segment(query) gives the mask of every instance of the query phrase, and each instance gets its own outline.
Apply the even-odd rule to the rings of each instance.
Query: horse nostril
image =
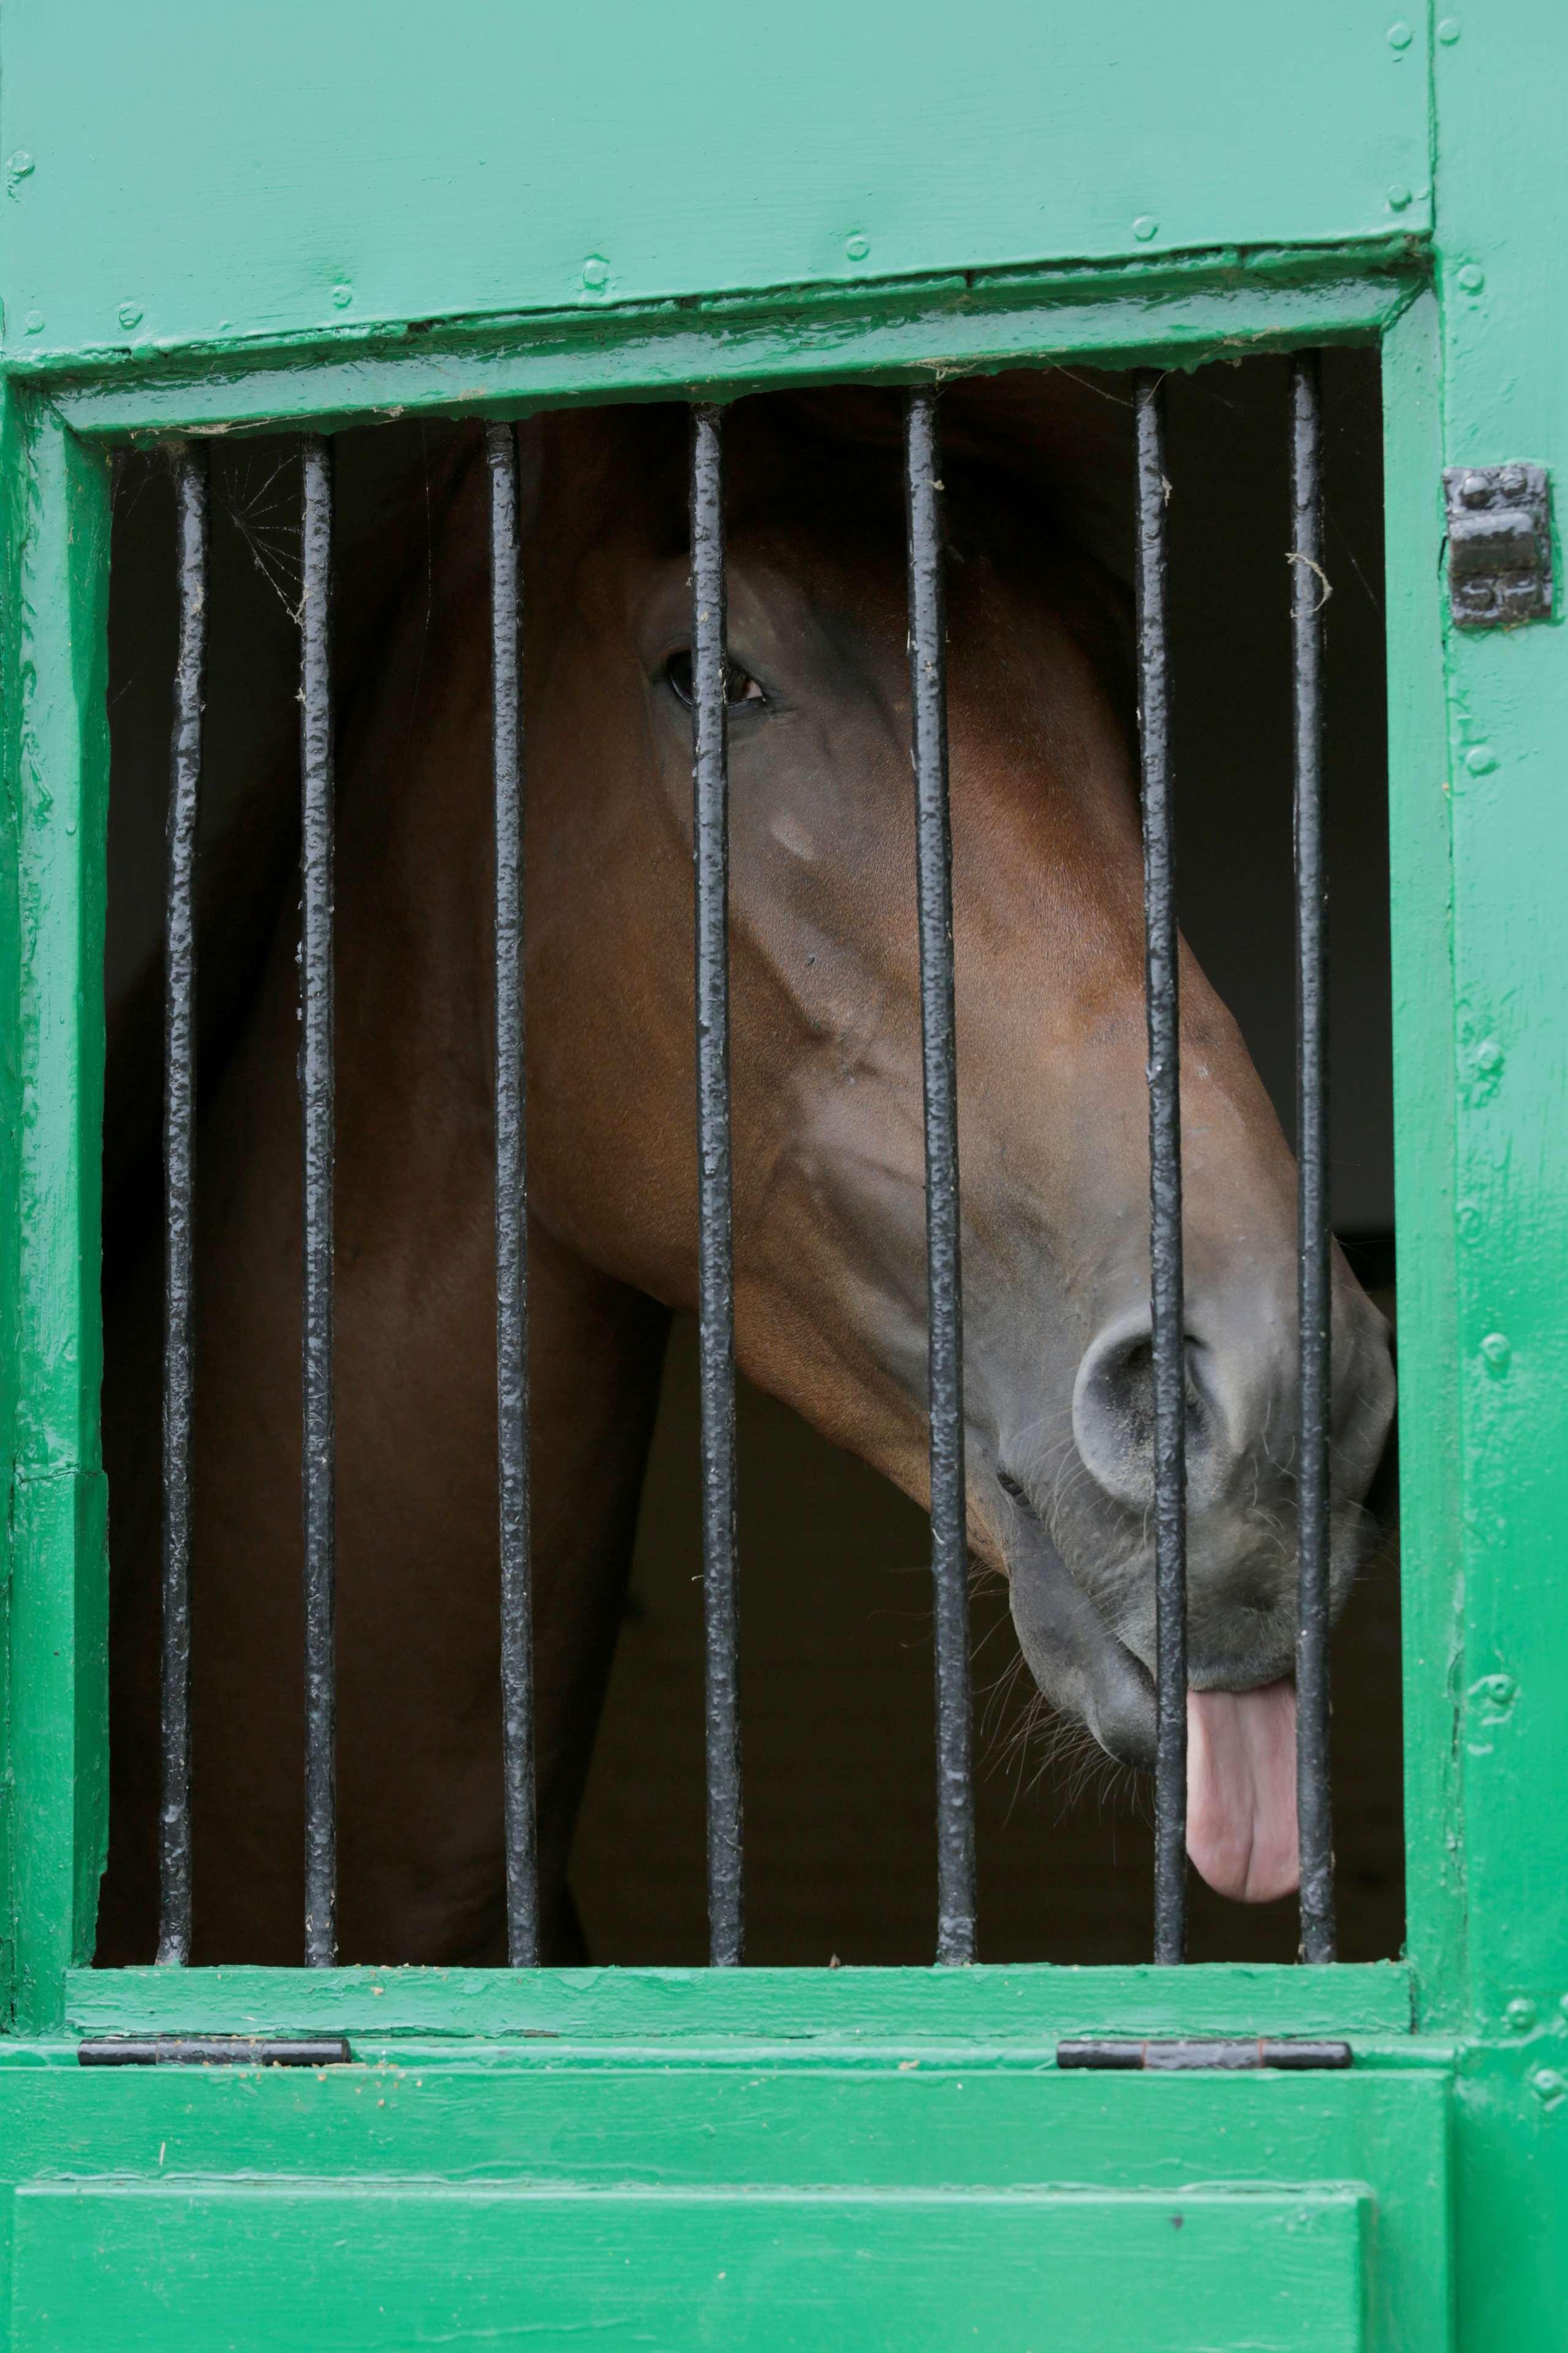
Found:
[[[1096,1482],[1114,1498],[1140,1510],[1147,1507],[1153,1498],[1154,1403],[1152,1336],[1147,1313],[1136,1313],[1106,1328],[1085,1354],[1076,1379],[1072,1412],[1073,1427],[1079,1455]],[[1194,1361],[1203,1345],[1189,1334],[1185,1342],[1187,1441],[1190,1456],[1203,1448],[1208,1438],[1208,1413],[1203,1388],[1195,1376]]]

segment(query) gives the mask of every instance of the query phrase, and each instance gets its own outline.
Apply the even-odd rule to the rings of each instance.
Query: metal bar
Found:
[[[189,1961],[192,1929],[190,1605],[193,1369],[193,1269],[195,1141],[196,951],[195,904],[207,631],[208,470],[205,450],[185,445],[175,458],[175,482],[179,619],[166,839],[164,1087],[165,1267],[163,1352],[161,1720],[162,1744],[159,1830],[160,1918],[157,1959],[176,1967]]]
[[[1151,1205],[1151,1284],[1157,1620],[1155,1816],[1154,1957],[1161,1964],[1178,1964],[1184,1957],[1186,1892],[1186,1784],[1185,1348],[1183,1261],[1178,964],[1169,679],[1168,582],[1163,385],[1159,375],[1144,370],[1135,379],[1137,481],[1136,614],[1144,867]]]
[[[929,1423],[936,1703],[938,1888],[937,1962],[961,1966],[975,1957],[976,1909],[969,1638],[960,1213],[942,536],[936,394],[917,389],[909,396],[906,415],[906,489],[909,580],[909,645],[915,789],[926,1193]]]
[[[332,517],[332,463],[330,444],[318,435],[302,441],[301,747],[302,911],[300,1091],[302,1103],[304,1220],[302,1327],[305,1655],[305,1958],[308,1966],[331,1967],[335,1957],[336,1895],[334,1579],[335,1557],[335,1441],[333,1381],[333,1198],[335,1147],[333,976],[333,723],[331,666]]]
[[[85,2067],[195,2065],[313,2067],[353,2063],[353,2054],[348,2039],[338,2036],[285,2038],[168,2035],[146,2037],[113,2036],[84,2040],[78,2047],[79,2064]]]
[[[1258,2037],[1202,2040],[1140,2041],[1097,2038],[1064,2041],[1057,2048],[1058,2069],[1131,2072],[1248,2072],[1266,2068],[1295,2072],[1346,2069],[1353,2063],[1351,2044],[1339,2041],[1274,2040]]]
[[[693,764],[699,1159],[699,1282],[707,1762],[707,1842],[710,1962],[717,1967],[739,1965],[743,1947],[742,1816],[738,1673],[732,1211],[728,936],[727,671],[722,411],[700,404],[693,409],[690,486],[694,760]]]
[[[486,429],[490,486],[493,762],[495,845],[495,1068],[497,1376],[505,1845],[509,1962],[514,1967],[535,1967],[540,1961],[533,1707],[526,1213],[526,1121],[523,978],[523,834],[518,454],[514,427],[498,422]]]
[[[1294,833],[1297,937],[1299,1245],[1299,1349],[1297,1742],[1301,1954],[1308,1963],[1331,1962],[1336,1949],[1329,1744],[1331,1303],[1328,1136],[1327,884],[1323,835],[1323,609],[1329,591],[1323,563],[1321,370],[1316,353],[1303,353],[1291,363],[1292,487]]]

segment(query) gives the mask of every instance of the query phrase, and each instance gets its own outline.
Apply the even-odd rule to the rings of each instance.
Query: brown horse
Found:
[[[1089,460],[1072,394],[1048,380],[1023,400],[951,405],[945,470],[971,1540],[1008,1577],[1018,1638],[1046,1696],[1117,1757],[1146,1764],[1152,1749],[1153,1653],[1142,923],[1135,764],[1126,711],[1125,598],[1085,550],[1070,493]],[[338,1177],[340,1863],[347,1957],[458,1962],[502,1949],[494,1424],[489,629],[483,465],[465,442],[442,491],[430,581],[416,582],[360,671],[341,729]],[[668,407],[561,414],[526,435],[530,1247],[541,1863],[548,1947],[571,1952],[565,1865],[607,1677],[671,1309],[692,1304],[696,1266],[685,413]],[[730,429],[735,1251],[738,1353],[752,1378],[923,1502],[926,1493],[921,1109],[900,486],[893,401],[875,393],[742,403]],[[197,1956],[289,1962],[299,1957],[301,1720],[296,913],[283,902],[264,977],[207,1097],[203,1124],[195,1532]],[[1225,1892],[1250,1898],[1293,1884],[1295,1168],[1234,1023],[1189,956],[1182,970],[1190,1459],[1191,1844],[1195,1862]],[[151,1942],[156,1750],[156,1239],[120,1292],[106,1406],[117,1561],[113,1755],[117,1766],[100,1955],[145,1957]],[[1366,1543],[1363,1503],[1393,1410],[1386,1329],[1338,1258],[1334,1263],[1333,1586],[1342,1600]]]

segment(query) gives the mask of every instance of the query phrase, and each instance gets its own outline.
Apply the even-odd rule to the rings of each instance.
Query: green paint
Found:
[[[16,2200],[12,2341],[28,2353],[76,2353],[82,2345],[112,2342],[121,2353],[165,2353],[221,2344],[239,2353],[319,2353],[323,2303],[352,2310],[353,2348],[392,2353],[411,2344],[523,2342],[551,2353],[579,2343],[587,2309],[596,2346],[795,2348],[804,2353],[856,2353],[876,2342],[931,2353],[978,2342],[991,2353],[1177,2353],[1241,2327],[1254,2353],[1361,2353],[1365,2196],[1349,2189],[1291,2195],[898,2192],[436,2191],[400,2186],[378,2191],[304,2187],[215,2189],[36,2187]],[[1105,2280],[1113,2269],[1121,2282],[1108,2323]]]
[[[106,1483],[101,1474],[23,1472],[13,1492],[14,1589],[11,1610],[11,1777],[14,1792],[14,1917],[16,2020],[23,2031],[44,2031],[61,2022],[63,1971],[90,1957],[99,1882],[107,1851]]]
[[[1069,266],[860,287],[712,301],[697,313],[684,304],[627,306],[605,314],[552,313],[523,322],[437,322],[416,336],[340,332],[237,353],[227,345],[194,360],[123,353],[84,380],[70,361],[47,375],[59,413],[82,434],[147,438],[180,429],[269,428],[293,417],[334,423],[389,413],[504,411],[571,400],[682,396],[695,384],[728,398],[761,385],[841,379],[847,369],[890,379],[1089,356],[1110,367],[1145,357],[1175,366],[1195,366],[1223,349],[1255,351],[1375,338],[1424,281],[1424,258],[1403,236],[1370,251],[1352,272],[1341,250],[1258,248],[1097,269]]]
[[[1402,1553],[1424,1573],[1405,1577],[1403,1605],[1407,1924],[1422,2024],[1440,2027],[1462,2015],[1465,1899],[1456,1705],[1460,1643],[1454,1566],[1458,1555],[1458,1419],[1451,851],[1438,580],[1443,532],[1436,306],[1429,293],[1405,314],[1384,341],[1385,465],[1385,584],[1389,699],[1391,939],[1394,992],[1396,1219],[1398,1239]]]
[[[251,1968],[75,1971],[68,1982],[66,2024],[79,2033],[346,2031],[374,2036],[441,2032],[495,2037],[539,2031],[577,2039],[830,2041],[834,2045],[919,2037],[1052,2050],[1057,2037],[1098,2032],[1405,2036],[1411,2031],[1410,1972],[1396,1963],[1309,1970],[1262,1965],[1197,1966],[1179,1975],[1156,1968],[974,1967],[959,1971],[933,1968],[542,1970],[349,1968],[310,1973]]]
[[[17,519],[14,776],[16,808],[18,1213],[20,1241],[13,1329],[18,1372],[10,1501],[9,1673],[16,1997],[18,2023],[38,2029],[59,2020],[63,1968],[89,1955],[107,1830],[106,1503],[97,1440],[101,1350],[100,1303],[100,1139],[103,1075],[102,967],[109,757],[105,702],[109,467],[104,457],[36,406],[21,416],[11,496]]]
[[[1568,498],[1568,283],[1556,95],[1568,80],[1568,21],[1554,0],[1505,0],[1438,24],[1343,0],[1259,18],[1235,0],[1051,9],[984,0],[978,16],[805,1],[764,24],[691,0],[653,13],[447,6],[427,38],[425,12],[287,0],[246,20],[177,0],[139,13],[15,0],[0,26],[0,1426],[7,1432],[6,1768],[0,1806],[12,2031],[0,2044],[0,2181],[17,2187],[0,2344],[400,2345],[418,2340],[788,2345],[1354,2347],[1491,2353],[1557,2342],[1568,2297],[1568,1629],[1559,1563],[1568,1513],[1568,963],[1567,638],[1562,626],[1446,638],[1440,583],[1442,464],[1534,458]],[[745,388],[864,373],[896,378],[1062,357],[1109,366],[1378,336],[1384,339],[1405,1577],[1408,1963],[1372,1969],[637,1972],[85,1971],[104,1835],[104,1496],[97,1447],[107,443],[174,432]],[[1055,2071],[1058,2033],[1345,2033],[1357,2064],[1336,2077],[1089,2077]],[[359,2064],[316,2073],[78,2070],[84,2031],[347,2031]]]
[[[1369,0],[1327,0],[1261,17],[1250,0],[1207,0],[1200,19],[1161,0],[1043,9],[1033,0],[983,0],[957,23],[935,0],[894,7],[816,0],[737,16],[702,0],[499,10],[490,0],[447,0],[436,20],[410,0],[289,0],[216,12],[199,0],[161,0],[153,13],[81,0],[65,35],[53,0],[16,0],[5,15],[3,127],[6,347],[24,368],[35,356],[309,335],[347,321],[388,323],[577,309],[595,319],[623,303],[1239,245],[1356,245],[1425,227],[1429,212],[1425,38],[1396,53]],[[1389,204],[1391,185],[1424,192],[1403,208]]]
[[[899,380],[1087,357],[1112,368],[1140,358],[1192,368],[1223,351],[1289,351],[1304,343],[1372,342],[1423,282],[1416,259],[1404,244],[1361,275],[1345,274],[1343,254],[1237,254],[1152,270],[1032,270],[971,286],[947,280],[789,301],[714,301],[700,317],[670,303],[594,320],[552,315],[502,335],[458,322],[416,339],[335,339],[305,360],[288,345],[241,366],[130,365],[53,385],[61,417],[86,436],[156,438],[174,429],[271,428],[292,418],[336,424],[409,412],[509,413],[557,402],[680,397],[696,385],[727,398],[766,385],[842,380],[851,350],[856,374]]]
[[[16,2213],[17,2343],[135,2344],[136,2295],[110,2327],[44,2296],[92,2295],[108,2265],[115,2295],[139,2278],[163,2295],[169,2347],[226,2344],[207,2310],[181,2328],[194,2283],[179,2252],[227,2244],[244,2276],[261,2237],[279,2258],[268,2326],[312,2329],[311,2346],[428,2342],[369,2334],[359,2264],[368,2244],[382,2249],[389,2287],[409,2297],[436,2284],[418,2205],[380,2223],[366,2197],[452,2195],[451,2232],[466,2230],[486,2297],[499,2294],[497,2193],[528,2194],[534,2206],[510,2206],[510,2284],[551,2294],[550,2270],[616,2199],[639,2200],[638,2252],[666,2242],[680,2263],[671,2298],[689,2293],[692,2268],[764,2260],[768,2232],[735,2217],[768,2200],[770,2228],[820,2230],[824,2279],[792,2284],[818,2301],[816,2343],[901,2344],[919,2318],[889,2281],[885,2306],[857,2304],[857,2265],[898,2243],[950,2335],[911,2340],[961,2346],[952,2297],[993,2346],[1042,2307],[1065,2334],[1046,2345],[1261,2347],[1362,2342],[1327,2333],[1345,2309],[1342,2255],[1317,2273],[1321,2336],[1270,2337],[1268,2299],[1290,2263],[1258,2216],[1291,2214],[1309,2237],[1319,2216],[1366,2198],[1365,2342],[1437,2353],[1447,2346],[1447,2073],[1363,2067],[1343,2077],[1059,2076],[1039,2066],[990,2067],[943,2052],[809,2066],[776,2043],[754,2047],[739,2065],[667,2064],[647,2051],[584,2056],[535,2042],[498,2059],[461,2047],[390,2063],[309,2071],[79,2072],[51,2063],[0,2071],[0,2135],[16,2179],[91,2193],[90,2220],[59,2201],[43,2221],[29,2193]],[[1148,2247],[1140,2234],[1155,2200],[1182,2211],[1196,2192],[1221,2243],[1252,2248],[1167,2315],[1187,2336],[1142,2335],[1149,2281],[1123,2281]],[[624,2324],[607,2274],[588,2269],[588,2299],[545,2314],[566,2337]],[[785,2295],[746,2311],[752,2346],[793,2346],[799,2310]],[[1100,2337],[1084,2337],[1076,2245],[1092,2232],[1100,2284]],[[1074,2193],[1068,2231],[1054,2200],[1035,2200],[1026,2277],[1007,2223],[1039,2191]],[[674,2302],[651,2342],[682,2348],[716,2342]],[[342,2202],[317,2210],[314,2236],[287,2201],[305,2187]],[[30,2337],[21,2325],[41,2306],[76,2336]],[[459,2321],[481,2343],[494,2319],[475,2298]],[[279,2196],[272,2210],[232,2206],[266,2184]],[[535,2250],[523,2236],[528,2211],[547,2216]],[[464,2258],[447,2242],[447,2281]],[[623,2254],[633,2230],[615,2214]],[[1104,2239],[1115,2211],[1125,2235]]]
[[[109,752],[105,708],[110,469],[105,455],[67,432],[47,410],[24,411],[16,657],[19,1009],[16,1034],[21,1135],[17,1182],[22,1251],[16,1340],[21,1367],[14,1457],[33,1473],[97,1470],[101,1345],[99,1311],[100,1141],[103,1071],[102,962]]]
[[[1552,2084],[1568,2063],[1560,2000],[1568,1989],[1568,1618],[1563,1600],[1563,1534],[1568,1520],[1568,1300],[1563,1238],[1568,1227],[1568,1166],[1561,1147],[1568,1091],[1568,981],[1561,915],[1568,861],[1568,642],[1560,586],[1557,623],[1500,635],[1451,633],[1447,650],[1453,848],[1458,1409],[1463,1652],[1459,1675],[1470,2031],[1458,2107],[1459,2308],[1463,2343],[1491,2351],[1556,2340],[1568,2298],[1568,2117]],[[1568,73],[1568,19],[1547,0],[1499,0],[1464,16],[1461,37],[1435,57],[1444,448],[1449,464],[1527,456],[1552,470],[1560,533],[1568,495],[1568,255],[1562,241],[1563,150],[1550,93]],[[1507,1340],[1500,1370],[1482,1346],[1491,1335]],[[1505,90],[1509,135],[1498,135]]]
[[[24,525],[20,404],[10,380],[0,375],[0,1441],[4,1446],[5,1492],[4,1575],[0,1593],[0,1884],[6,1892],[0,1926],[0,2001],[8,2019],[15,2001],[15,1950],[11,1897],[14,1870],[14,1797],[10,1696],[11,1599],[15,1572],[15,1442],[22,1373],[20,1299],[21,1259],[20,1173],[22,1140],[20,880],[19,649],[19,558]]]

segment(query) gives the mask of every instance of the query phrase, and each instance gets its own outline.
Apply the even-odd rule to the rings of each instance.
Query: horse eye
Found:
[[[761,685],[738,664],[731,660],[726,669],[726,699],[731,709],[765,702],[766,698]],[[664,677],[679,702],[689,709],[693,706],[694,695],[691,656],[689,649],[682,649],[670,656],[665,667]]]

